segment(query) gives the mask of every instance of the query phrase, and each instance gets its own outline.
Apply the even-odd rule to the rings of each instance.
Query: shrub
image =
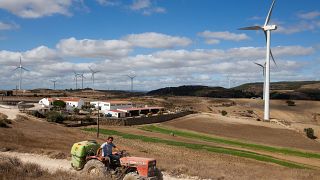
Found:
[[[74,108],[73,111],[75,114],[79,114],[80,110],[78,108]]]
[[[313,128],[305,128],[304,131],[306,134],[308,138],[312,139],[316,139],[318,137],[314,136],[314,132]]]
[[[64,101],[60,100],[55,100],[54,102],[53,100],[52,106],[53,104],[54,108],[62,109],[66,107],[66,103]]]
[[[287,100],[286,102],[288,106],[295,106],[295,102],[291,100]]]
[[[3,128],[9,128],[8,124],[12,124],[11,120],[7,119],[7,116],[3,114],[0,114],[0,127]]]
[[[250,114],[253,114],[255,112],[252,110],[248,110],[246,111]]]
[[[228,114],[227,111],[223,110],[222,109],[221,113],[224,117],[225,116]]]
[[[52,112],[48,112],[46,115],[47,121],[51,122],[62,123],[65,119],[65,117],[58,112],[54,111],[50,111]]]

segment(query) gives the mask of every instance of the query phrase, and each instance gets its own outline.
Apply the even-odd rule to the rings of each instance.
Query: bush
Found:
[[[53,104],[54,108],[62,109],[66,107],[66,103],[64,101],[60,100],[55,100],[54,102],[53,100],[52,106]]]
[[[312,139],[316,139],[318,137],[314,136],[314,132],[313,128],[305,128],[304,131],[306,134],[308,138]]]
[[[227,111],[223,110],[222,109],[221,113],[224,117],[225,116],[228,114]]]
[[[52,112],[48,112],[46,115],[47,121],[51,122],[62,123],[65,119],[65,117],[58,112],[54,111],[50,111]]]
[[[7,116],[3,114],[1,114],[0,119],[0,127],[3,128],[9,128],[8,124],[12,124],[11,120],[7,119]]]
[[[286,102],[288,106],[295,106],[295,102],[291,100],[287,100]]]

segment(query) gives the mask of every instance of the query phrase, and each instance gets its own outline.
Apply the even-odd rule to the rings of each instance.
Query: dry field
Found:
[[[262,114],[262,100],[238,100],[183,97],[155,98],[147,97],[145,98],[132,98],[133,103],[168,106],[195,110],[199,113],[180,118],[169,122],[163,123],[159,126],[202,133],[215,137],[220,137],[239,140],[245,142],[297,149],[312,152],[320,153],[320,143],[306,138],[301,129],[312,126],[317,129],[320,122],[313,118],[314,113],[319,112],[320,102],[296,101],[297,106],[289,107],[282,101],[272,101],[272,107],[271,117],[281,124],[256,121]],[[173,176],[184,174],[190,176],[197,176],[201,178],[224,179],[318,179],[320,175],[320,164],[318,159],[313,159],[256,151],[255,152],[290,161],[317,166],[314,170],[289,168],[272,163],[268,163],[246,158],[220,153],[215,153],[204,150],[198,150],[161,143],[147,142],[136,139],[125,138],[116,134],[115,142],[120,148],[128,150],[132,155],[156,158],[161,169]],[[96,138],[96,134],[83,131],[79,128],[69,128],[32,117],[18,116],[8,128],[0,128],[0,150],[8,150],[13,153],[18,152],[32,153],[46,155],[51,158],[70,159],[69,155],[72,144],[79,141],[90,139],[95,139],[102,143],[107,135],[101,134],[100,138]],[[212,146],[230,147],[242,150],[248,149],[198,140],[197,139],[174,136],[140,130],[141,126],[133,127],[112,127],[104,126],[100,128],[137,135],[151,137]],[[0,112],[9,115],[13,119],[15,114],[20,114],[15,111],[0,107]],[[229,112],[225,117],[220,114],[222,110]],[[254,111],[248,115],[247,110]]]

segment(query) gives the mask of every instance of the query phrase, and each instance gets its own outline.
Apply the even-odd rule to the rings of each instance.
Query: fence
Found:
[[[138,125],[147,124],[164,122],[167,121],[195,113],[192,111],[183,111],[185,112],[181,112],[172,114],[165,114],[148,117],[141,117],[123,118],[103,118],[100,120],[100,124],[103,125],[125,126]]]

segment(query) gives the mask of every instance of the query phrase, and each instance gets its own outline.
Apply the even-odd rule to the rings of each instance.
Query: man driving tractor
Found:
[[[118,151],[120,151],[113,143],[113,138],[114,137],[110,136],[106,139],[108,140],[99,147],[102,149],[102,156],[105,157],[109,157],[111,161],[114,160],[118,160],[121,158],[117,155],[113,155],[112,153],[112,149],[114,148]]]

